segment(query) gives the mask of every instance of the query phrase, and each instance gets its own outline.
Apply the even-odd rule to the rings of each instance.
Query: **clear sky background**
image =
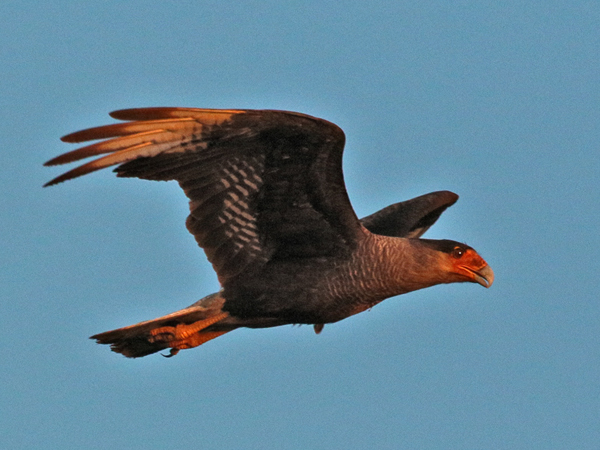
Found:
[[[0,362],[0,449],[154,449],[177,448],[223,449],[600,449],[600,236],[600,4],[596,1],[336,1],[132,1],[40,2],[3,0],[0,4],[0,326],[3,350]],[[51,188],[41,188],[62,169],[41,167],[45,160],[76,147],[61,143],[58,137],[83,128],[110,123],[109,110],[148,106],[287,109],[322,117],[341,125],[347,136],[344,168],[349,195],[360,217],[391,203],[445,188],[462,196],[425,236],[463,241],[475,247],[495,270],[496,282],[489,291],[473,284],[444,285],[387,300],[370,311],[326,327],[318,337],[309,326],[237,331],[170,359],[154,356],[131,361],[88,339],[90,335],[175,311],[218,289],[215,274],[184,225],[188,203],[176,184],[114,178],[108,170]]]

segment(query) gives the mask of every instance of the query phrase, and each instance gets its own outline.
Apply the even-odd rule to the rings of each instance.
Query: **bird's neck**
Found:
[[[397,238],[367,233],[366,237],[350,258],[330,272],[324,280],[323,290],[328,292],[327,296],[331,301],[332,309],[327,321],[335,321],[368,309],[387,298],[446,282],[439,264],[439,252],[425,246],[416,239]]]
[[[388,297],[402,294],[446,282],[446,273],[439,265],[439,252],[422,244],[419,239],[398,238],[372,234],[368,240],[373,241],[366,246],[365,251],[371,253],[370,260],[374,262],[373,266],[378,269],[371,274],[377,281],[380,291]]]

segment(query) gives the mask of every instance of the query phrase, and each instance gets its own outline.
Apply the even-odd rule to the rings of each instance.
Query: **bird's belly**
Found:
[[[290,323],[315,324],[335,322],[368,309],[391,295],[387,292],[377,289],[377,285],[359,271],[349,281],[348,276],[350,269],[344,265],[334,264],[329,261],[316,260],[314,265],[303,264],[284,266],[280,263],[275,269],[265,268],[251,277],[237,279],[234,283],[224,286],[223,296],[226,300],[223,309],[233,316],[248,323],[273,323],[277,324]]]

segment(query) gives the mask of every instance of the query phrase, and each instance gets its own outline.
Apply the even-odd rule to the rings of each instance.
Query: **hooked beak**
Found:
[[[468,270],[471,274],[473,278],[473,281],[478,283],[484,287],[489,288],[493,283],[494,279],[494,275],[493,271],[489,265],[485,265],[485,266],[477,270],[472,269],[467,267],[462,267]]]

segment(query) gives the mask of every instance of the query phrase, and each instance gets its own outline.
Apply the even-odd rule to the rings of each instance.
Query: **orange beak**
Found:
[[[455,262],[455,271],[460,274],[466,276],[471,282],[475,282],[487,288],[492,286],[494,279],[494,275],[493,271],[486,262],[486,261],[473,250],[469,248],[460,259]]]

